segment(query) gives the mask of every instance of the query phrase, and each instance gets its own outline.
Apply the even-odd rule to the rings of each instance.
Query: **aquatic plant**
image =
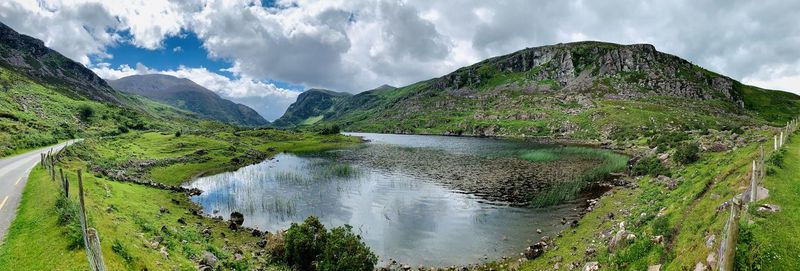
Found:
[[[544,191],[534,196],[531,201],[531,207],[543,207],[555,205],[570,200],[575,199],[586,187],[589,183],[607,178],[611,173],[623,170],[627,165],[628,158],[629,157],[606,150],[578,147],[566,147],[554,149],[543,149],[530,152],[522,155],[522,158],[528,160],[525,155],[532,154],[527,158],[536,159],[541,159],[546,158],[550,161],[555,161],[561,159],[566,156],[578,156],[584,158],[595,159],[599,159],[603,161],[600,165],[582,174],[565,178],[564,181],[556,183]],[[551,155],[556,156],[555,160],[547,157]]]

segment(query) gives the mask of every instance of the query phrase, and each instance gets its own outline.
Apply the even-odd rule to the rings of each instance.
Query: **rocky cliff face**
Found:
[[[62,91],[94,100],[116,104],[121,103],[113,90],[99,77],[81,64],[68,59],[59,53],[45,46],[42,41],[19,33],[4,24],[0,23],[0,64],[9,68],[20,72],[42,84],[50,85]]]
[[[702,99],[706,100],[721,98],[742,106],[741,95],[736,88],[737,82],[729,78],[710,72],[692,64],[684,59],[657,51],[654,46],[647,44],[623,45],[595,42],[580,42],[539,47],[526,49],[504,56],[489,59],[434,80],[433,86],[440,90],[471,88],[479,88],[485,85],[500,74],[518,74],[523,80],[514,86],[523,88],[538,87],[543,82],[549,82],[543,90],[570,92],[594,92],[601,93],[610,98],[629,98],[649,96],[665,96]]]
[[[323,125],[336,124],[350,131],[458,135],[499,136],[539,136],[604,140],[635,138],[644,134],[693,129],[725,129],[762,122],[786,121],[800,108],[800,99],[797,95],[747,86],[729,78],[706,70],[678,57],[657,51],[652,45],[643,44],[625,45],[596,42],[578,42],[524,49],[507,55],[491,58],[457,70],[449,74],[403,87],[366,91],[334,103],[318,121]],[[305,102],[299,101],[289,110],[295,112],[305,111]]]
[[[228,123],[245,126],[262,126],[270,124],[252,108],[221,98],[215,93],[187,79],[161,74],[152,74],[148,75],[135,75],[109,81],[110,85],[116,90],[143,96],[195,113],[204,118],[217,120]]]

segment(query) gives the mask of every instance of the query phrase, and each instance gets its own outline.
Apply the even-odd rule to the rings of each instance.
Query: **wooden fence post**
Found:
[[[750,202],[753,203],[756,201],[757,197],[757,193],[756,174],[758,174],[756,166],[756,160],[753,160],[752,165],[751,183],[750,187],[751,191],[750,196]]]
[[[85,209],[84,196],[83,184],[81,170],[78,170],[77,174],[78,178],[79,190],[80,214],[80,219],[87,258],[89,262],[90,269],[94,271],[105,271],[105,267],[99,240],[99,236],[94,228],[88,228]]]

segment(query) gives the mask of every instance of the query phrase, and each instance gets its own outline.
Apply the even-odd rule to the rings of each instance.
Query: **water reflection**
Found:
[[[206,192],[192,198],[209,213],[216,212],[226,218],[233,210],[244,213],[246,226],[272,231],[285,229],[293,222],[300,222],[309,215],[316,215],[327,227],[351,224],[384,263],[390,258],[414,265],[434,265],[469,264],[519,253],[533,240],[538,240],[542,235],[536,233],[537,227],[552,236],[561,226],[559,222],[562,217],[574,218],[573,205],[565,205],[544,209],[519,208],[501,204],[492,204],[473,195],[453,191],[421,175],[367,166],[359,163],[339,161],[336,154],[327,153],[308,156],[281,154],[271,160],[230,172],[198,179],[190,185]],[[512,144],[488,141],[451,142],[448,138],[435,137],[428,141],[423,137],[386,142],[375,140],[372,144],[395,144],[399,147],[428,148],[464,153],[476,153],[475,147],[500,151]]]

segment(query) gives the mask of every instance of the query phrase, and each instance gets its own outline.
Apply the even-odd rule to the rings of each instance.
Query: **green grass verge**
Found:
[[[782,168],[777,167],[764,179],[763,184],[769,191],[769,197],[757,203],[777,205],[782,209],[775,213],[757,213],[754,208],[748,210],[749,215],[742,220],[737,247],[736,270],[800,270],[800,227],[795,226],[800,220],[800,166],[800,142],[795,134],[786,147]]]

